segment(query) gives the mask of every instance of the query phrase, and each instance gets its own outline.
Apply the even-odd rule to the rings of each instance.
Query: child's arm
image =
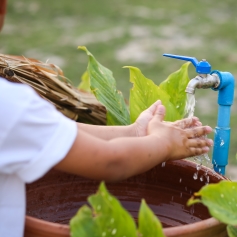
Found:
[[[204,136],[213,130],[207,126],[203,126],[192,128],[187,128],[181,129],[178,124],[162,122],[164,115],[164,107],[162,106],[158,106],[157,113],[155,113],[148,126],[148,135],[141,137],[125,137],[117,138],[107,141],[101,139],[79,130],[75,141],[67,156],[59,163],[55,167],[55,168],[72,173],[94,179],[110,181],[114,181],[121,180],[146,171],[158,164],[164,161],[184,158],[205,153],[209,151],[209,146],[212,146],[212,141],[201,137]]]
[[[133,124],[126,126],[106,126],[92,125],[81,123],[77,123],[79,131],[83,130],[84,131],[92,135],[105,140],[109,140],[114,138],[123,137],[135,137],[146,136],[147,134],[147,128],[148,124],[151,120],[153,117],[156,110],[157,106],[161,105],[161,101],[159,100],[154,103],[147,109],[141,113],[141,114]],[[201,124],[198,119],[197,117],[192,117],[194,118],[179,120],[181,121],[176,121],[175,124],[181,127],[184,126],[188,127],[195,126],[200,126]]]

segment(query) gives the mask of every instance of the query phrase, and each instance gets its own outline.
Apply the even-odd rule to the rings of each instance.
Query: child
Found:
[[[160,163],[169,160],[174,160],[202,154],[208,152],[213,141],[204,137],[213,130],[209,126],[201,126],[198,118],[186,119],[174,122],[164,122],[165,109],[160,100],[152,105],[139,116],[135,123],[127,126],[98,126],[77,123],[67,118],[59,112],[49,103],[37,95],[35,91],[26,85],[10,82],[0,77],[0,109],[1,113],[0,120],[0,225],[0,236],[23,237],[25,213],[25,183],[32,182],[40,178],[53,167],[60,170],[99,180],[112,181],[121,180],[146,171]]]
[[[0,77],[0,179],[0,237],[22,237],[24,231],[25,209],[25,183],[37,180],[53,167],[60,170],[99,180],[112,181],[121,180],[146,171],[163,161],[180,159],[191,156],[200,155],[209,151],[209,147],[213,145],[213,141],[204,137],[213,130],[209,126],[202,126],[197,118],[185,119],[172,123],[164,122],[165,109],[160,100],[152,105],[140,115],[134,124],[127,126],[96,126],[77,123],[65,117],[50,104],[37,95],[35,91],[26,85],[11,83]],[[6,5],[6,0],[0,0],[0,31],[3,24]]]

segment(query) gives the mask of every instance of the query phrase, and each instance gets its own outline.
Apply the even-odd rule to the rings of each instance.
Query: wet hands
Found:
[[[211,139],[207,139],[205,136],[211,132],[212,128],[208,126],[202,126],[201,122],[196,117],[179,120],[175,122],[167,122],[163,121],[165,114],[165,108],[160,102],[157,106],[154,112],[153,117],[148,124],[147,133],[148,134],[159,138],[158,142],[162,143],[162,148],[166,155],[166,160],[172,160],[185,158],[187,157],[200,155],[209,152],[209,147],[213,145],[213,141]]]
[[[157,108],[157,107],[161,105],[161,101],[159,100],[154,103],[147,109],[142,112],[137,119],[134,124],[135,129],[135,133],[137,137],[146,136],[147,134],[147,128],[149,123],[154,116],[155,112]]]
[[[137,119],[134,124],[135,132],[136,136],[145,136],[148,134],[147,131],[148,125],[151,120],[154,116],[156,111],[161,104],[162,106],[162,102],[159,100],[158,100],[154,103],[147,109],[142,112]],[[176,126],[178,126],[181,128],[185,128],[189,127],[200,126],[202,125],[198,118],[196,117],[191,117],[193,118],[180,120],[174,122],[173,124]],[[164,117],[165,115],[165,110],[163,116]]]

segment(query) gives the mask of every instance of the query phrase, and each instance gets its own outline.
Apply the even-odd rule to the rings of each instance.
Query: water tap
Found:
[[[225,169],[228,162],[228,158],[230,138],[230,126],[229,128],[230,120],[230,114],[231,106],[234,100],[234,94],[235,80],[232,74],[228,72],[221,72],[216,70],[211,72],[211,65],[204,59],[199,62],[196,58],[184,56],[169,54],[163,54],[163,56],[169,57],[173,58],[192,62],[195,67],[198,74],[195,78],[191,79],[186,88],[185,92],[191,94],[195,94],[195,88],[211,88],[215,91],[218,91],[218,108],[217,125],[215,128],[214,144],[212,158],[213,167],[215,171],[223,175],[225,174]]]
[[[220,83],[220,80],[217,74],[215,74],[215,73],[211,75],[211,65],[205,60],[207,59],[202,59],[199,63],[198,60],[196,58],[184,56],[169,54],[163,54],[163,56],[169,57],[182,60],[189,61],[194,65],[198,74],[195,78],[191,79],[186,88],[185,92],[189,93],[190,94],[195,94],[195,92],[196,88],[201,89],[199,88],[205,89],[209,88],[213,88],[213,89],[218,87]]]

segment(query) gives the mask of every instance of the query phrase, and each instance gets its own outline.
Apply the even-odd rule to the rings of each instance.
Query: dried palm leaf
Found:
[[[102,104],[98,102],[94,95],[87,92],[83,92],[72,86],[69,80],[64,75],[62,70],[57,66],[53,64],[44,63],[35,59],[32,59],[20,56],[6,55],[0,54],[0,76],[12,82],[23,83],[30,86],[42,97],[51,103],[61,112],[66,116],[76,121],[80,122],[105,125],[106,123],[106,109]]]

